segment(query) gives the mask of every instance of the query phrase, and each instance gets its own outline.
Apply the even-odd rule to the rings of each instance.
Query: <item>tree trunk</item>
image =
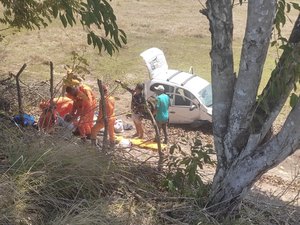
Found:
[[[219,177],[214,181],[216,184],[215,189],[212,190],[210,197],[210,201],[208,205],[208,210],[218,216],[226,216],[235,212],[238,208],[240,203],[256,181],[266,172],[277,165],[290,155],[296,151],[299,146],[300,140],[300,121],[298,117],[300,114],[300,99],[297,104],[291,112],[288,117],[280,132],[266,143],[258,147],[253,151],[248,151],[245,149],[239,156],[235,158],[230,168],[226,171],[226,175],[221,179]]]
[[[212,66],[213,110],[213,124],[214,142],[218,161],[216,173],[213,180],[211,192],[207,210],[217,217],[222,218],[238,211],[240,203],[256,181],[267,171],[277,165],[299,148],[300,138],[300,100],[290,113],[284,125],[278,134],[265,142],[261,141],[272,124],[267,124],[255,133],[251,133],[251,127],[253,119],[257,112],[257,92],[261,79],[262,71],[267,53],[277,4],[277,0],[263,1],[254,0],[248,2],[248,16],[239,69],[238,77],[236,78],[233,71],[232,44],[232,8],[231,1],[223,0],[208,0],[205,14],[209,19],[212,38],[212,48],[211,52]],[[286,63],[287,67],[294,69],[300,65],[299,60],[291,64]],[[296,80],[288,75],[290,74],[281,73],[281,77],[287,78],[289,83]],[[269,113],[266,118],[271,120],[269,116],[275,115],[278,109],[275,105],[273,114]],[[298,55],[297,51],[298,47],[294,45],[293,57]],[[298,37],[293,33],[291,39]]]
[[[217,165],[217,172],[215,176],[221,177],[225,176],[225,170],[227,161],[226,158],[229,158],[230,152],[225,152],[223,142],[226,131],[228,120],[228,115],[230,111],[235,81],[235,76],[233,66],[232,37],[233,28],[232,15],[231,0],[210,0],[206,2],[207,10],[205,13],[210,23],[210,30],[212,34],[212,49],[210,55],[212,59],[212,78],[213,100],[213,119],[214,143],[217,155],[218,164]]]

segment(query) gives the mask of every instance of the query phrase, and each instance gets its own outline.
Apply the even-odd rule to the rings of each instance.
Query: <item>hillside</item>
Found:
[[[189,154],[195,138],[201,139],[203,145],[213,145],[211,126],[195,129],[185,126],[171,126],[169,130],[170,142],[164,153],[164,171],[157,171],[158,155],[156,151],[135,147],[128,149],[117,148],[113,151],[107,153],[93,147],[89,143],[83,143],[76,137],[66,141],[59,132],[53,135],[43,134],[33,129],[20,129],[4,117],[2,110],[0,120],[0,225],[14,225],[45,224],[49,225],[130,224],[150,225],[155,224],[220,224],[206,213],[205,209],[209,186],[215,170],[215,165],[204,165],[204,169],[196,171],[205,184],[199,188],[176,189],[168,177],[168,168],[174,158],[183,160],[184,154]],[[37,117],[41,114],[38,105],[41,100],[49,98],[49,62],[53,61],[55,85],[59,83],[66,73],[65,65],[72,65],[72,51],[82,55],[89,63],[86,81],[98,94],[96,78],[100,79],[107,83],[116,98],[116,114],[126,124],[132,124],[131,119],[126,116],[130,109],[130,94],[121,89],[113,80],[120,79],[133,86],[148,79],[148,71],[139,53],[150,47],[158,47],[164,51],[170,68],[188,71],[192,65],[195,73],[210,81],[210,35],[207,18],[199,13],[205,1],[192,0],[188,1],[174,0],[113,0],[111,3],[117,15],[119,27],[126,31],[129,43],[112,57],[105,53],[101,53],[86,44],[86,35],[79,23],[73,28],[63,29],[59,20],[42,30],[14,32],[10,30],[5,31],[6,38],[0,42],[0,81],[9,77],[10,72],[16,74],[25,62],[27,66],[21,75],[23,100],[27,112]],[[299,224],[300,151],[264,175],[257,183],[248,197],[243,203],[240,218],[235,218],[232,224]],[[246,20],[246,5],[236,5],[234,12],[234,59],[238,61]],[[0,84],[0,105],[8,103],[11,108],[7,114],[11,116],[17,113],[17,99],[14,79]],[[277,50],[272,47],[264,69],[263,86],[269,76],[277,56]],[[146,138],[154,138],[154,131],[150,121],[144,121],[146,129]],[[292,28],[292,24],[288,22],[282,31],[287,34]],[[173,145],[178,148],[174,157],[170,152]],[[130,137],[134,130],[124,132],[124,137]],[[213,161],[217,157],[213,153],[209,155]],[[294,20],[296,15],[292,14],[289,19]],[[61,92],[58,84],[56,95]],[[283,112],[278,123],[285,117]]]

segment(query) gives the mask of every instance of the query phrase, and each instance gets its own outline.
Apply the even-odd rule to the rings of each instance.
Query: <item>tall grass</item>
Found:
[[[83,144],[77,139],[67,140],[55,135],[51,136],[39,133],[29,128],[21,130],[9,122],[0,123],[0,155],[4,155],[8,158],[0,162],[0,225],[28,225],[32,224],[47,225],[64,225],[68,224],[77,225],[139,224],[143,225],[166,224],[220,224],[205,212],[203,200],[197,199],[167,191],[162,185],[165,176],[163,172],[159,172],[149,163],[141,162],[129,155],[126,158],[126,150],[117,149],[108,154],[92,147],[88,144]],[[296,224],[300,221],[297,213],[284,216],[277,213],[281,206],[289,211],[298,209],[286,205],[253,201],[253,198],[243,203],[241,217],[230,221],[229,224],[251,224],[275,220],[284,220],[293,221],[289,224]],[[258,214],[262,209],[264,213]]]
[[[5,144],[2,142],[1,150],[8,158],[7,167],[1,171],[0,180],[0,194],[1,198],[0,205],[0,224],[97,224],[124,224],[124,221],[130,221],[134,217],[138,220],[142,221],[142,215],[129,217],[130,212],[129,208],[134,206],[135,204],[128,202],[126,198],[126,191],[122,185],[122,176],[127,177],[131,176],[128,170],[134,170],[135,164],[129,165],[120,160],[117,162],[110,156],[88,146],[72,142],[56,137],[42,135],[38,136],[36,131],[30,131],[21,137],[10,132],[18,133],[14,126],[10,131],[6,129],[6,131],[2,133],[1,138],[7,140]],[[149,212],[143,212],[147,216],[150,221]],[[126,176],[122,175],[127,169]],[[138,223],[141,224],[150,224],[148,223]],[[33,135],[27,135],[32,132]]]

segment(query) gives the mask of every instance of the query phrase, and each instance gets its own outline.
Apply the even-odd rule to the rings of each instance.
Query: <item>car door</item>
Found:
[[[174,95],[172,99],[171,105],[169,109],[169,122],[175,124],[188,124],[193,122],[197,120],[199,120],[200,114],[200,106],[199,102],[192,93],[187,90],[180,87],[176,87],[175,90]]]

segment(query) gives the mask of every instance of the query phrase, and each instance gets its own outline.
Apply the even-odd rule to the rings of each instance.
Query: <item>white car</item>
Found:
[[[172,124],[187,124],[200,125],[207,122],[212,122],[212,93],[211,84],[207,81],[194,74],[175,70],[169,69],[163,52],[157,48],[151,48],[139,54],[144,60],[149,71],[150,79],[145,82],[145,88],[144,92],[146,100],[148,100],[155,98],[154,87],[159,85],[163,85],[165,89],[165,93],[170,96],[169,121]]]

